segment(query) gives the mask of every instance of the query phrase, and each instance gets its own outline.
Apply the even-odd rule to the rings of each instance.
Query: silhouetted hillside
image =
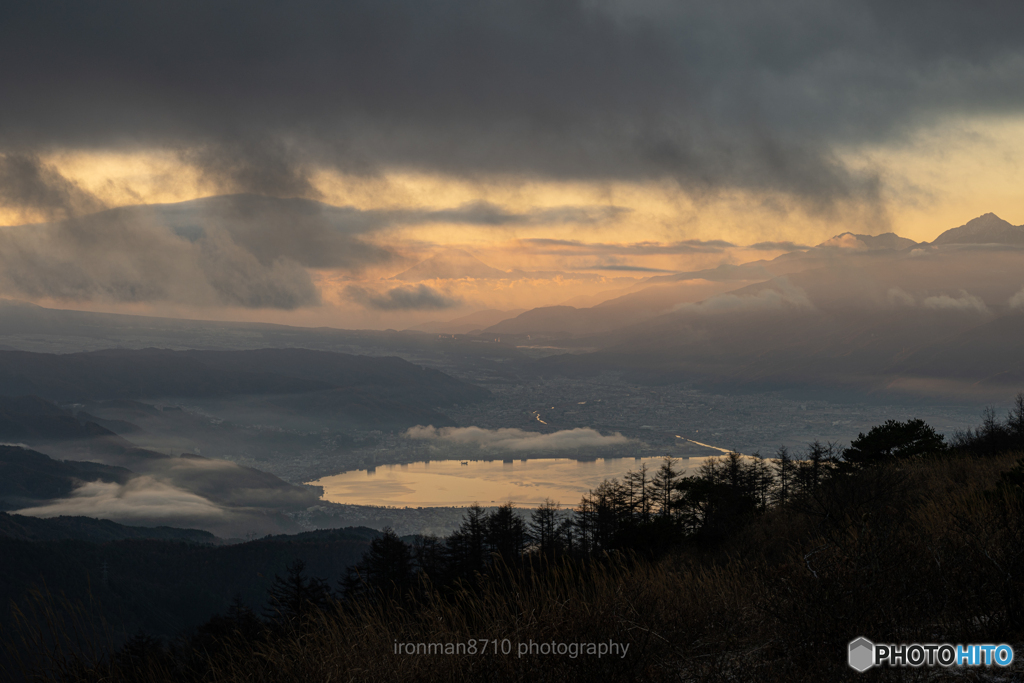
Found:
[[[487,328],[484,332],[489,335],[540,333],[560,333],[568,335],[581,332],[603,331],[622,325],[618,320],[605,316],[602,324],[597,319],[603,317],[589,308],[580,309],[570,306],[550,306],[532,309]]]
[[[371,357],[302,349],[262,349],[245,351],[192,351],[180,352],[182,356],[196,360],[206,366],[240,374],[264,372],[283,377],[327,385],[326,387],[364,392],[389,397],[399,397],[409,402],[424,406],[448,406],[454,403],[467,403],[487,398],[490,394],[487,390],[457,379],[436,370],[415,365],[397,357]]]
[[[83,482],[99,481],[123,484],[135,475],[128,469],[91,462],[62,461],[52,459],[46,455],[18,446],[0,445],[0,506],[18,507],[32,501],[61,498],[68,495]]]
[[[40,439],[52,440],[81,439],[105,436],[114,436],[113,432],[93,422],[82,421],[56,405],[37,396],[0,396],[0,441],[16,441]]]
[[[292,393],[330,388],[329,383],[287,377],[264,370],[255,372],[226,370],[178,352],[155,349],[138,350],[112,350],[61,355],[8,351],[0,352],[0,393],[7,395],[34,395],[62,402],[80,402],[90,399],[132,399],[161,396],[195,397]]]
[[[795,389],[827,393],[834,397],[868,394],[942,399],[994,400],[1016,390],[1024,372],[1019,346],[1024,329],[1024,252],[1017,248],[959,244],[899,250],[831,249],[833,262],[732,290],[631,325],[572,339],[572,344],[598,349],[590,353],[545,358],[535,364],[541,372],[597,374],[609,370],[625,371],[642,381],[693,381],[712,391],[765,391]],[[553,342],[568,345],[568,331]],[[813,256],[823,264],[827,256]]]
[[[869,394],[932,396],[964,396],[981,400],[1015,391],[1024,375],[1024,360],[1018,350],[1024,330],[1024,315],[1017,313],[994,319],[973,311],[916,309],[874,311],[869,309],[811,310],[795,306],[744,311],[743,315],[667,315],[621,332],[605,349],[593,353],[552,356],[536,362],[541,372],[591,376],[611,369],[624,370],[637,380],[657,382],[692,381],[712,391],[828,391],[836,395]]]
[[[491,326],[509,318],[514,317],[525,311],[522,309],[516,309],[507,311],[491,309],[487,309],[446,321],[433,321],[413,326],[410,330],[435,334],[439,333],[448,334],[465,334]]]
[[[20,301],[0,299],[0,350],[18,350],[49,353],[77,353],[115,348],[128,349],[162,348],[167,349],[214,349],[227,350],[281,348],[304,348],[351,354],[368,354],[376,358],[384,354],[430,358],[447,365],[454,358],[467,365],[492,365],[492,359],[511,360],[524,358],[523,354],[510,345],[480,344],[468,339],[439,339],[436,333],[387,330],[348,330],[325,327],[314,328],[262,323],[196,320],[51,309]]]
[[[814,441],[800,460],[781,449],[772,460],[733,454],[708,460],[693,474],[681,475],[668,459],[656,473],[636,472],[591,491],[569,517],[560,520],[553,504],[524,517],[510,504],[489,512],[470,507],[459,530],[445,539],[415,538],[412,547],[389,531],[373,536],[361,529],[269,539],[230,548],[181,547],[180,556],[167,557],[168,544],[132,542],[95,546],[64,544],[93,565],[103,557],[99,595],[115,593],[115,577],[152,592],[141,597],[163,622],[150,634],[165,635],[169,624],[195,618],[194,605],[166,606],[168,588],[215,603],[223,593],[220,566],[248,562],[241,575],[291,553],[314,559],[295,565],[265,594],[262,620],[248,596],[170,645],[139,634],[114,653],[61,660],[66,681],[307,681],[321,678],[366,680],[763,681],[767,682],[856,680],[845,655],[852,633],[872,633],[881,642],[1019,642],[1024,629],[1021,586],[1024,461],[1017,452],[949,449],[925,422],[916,420],[879,425],[844,449]],[[365,542],[366,554],[348,570],[343,593],[330,591],[339,561],[325,568],[316,549],[346,542]],[[164,560],[203,587],[163,578],[133,583],[136,573]],[[1024,394],[1001,428],[1019,447],[1024,430]],[[56,545],[39,543],[12,548],[49,566]],[[10,652],[46,672],[53,661],[16,646]],[[149,619],[126,609],[117,628]],[[144,556],[127,563],[114,550],[131,548]],[[582,648],[587,643],[617,644],[615,651]],[[199,555],[218,558],[218,565],[199,565]],[[60,606],[46,625],[60,624]],[[965,672],[951,667],[938,679]]]
[[[133,539],[102,542],[79,540],[28,541],[0,537],[0,601],[6,608],[0,612],[0,624],[9,626],[11,614],[7,608],[12,602],[26,608],[30,589],[38,588],[88,606],[91,619],[105,619],[122,638],[141,629],[153,634],[170,637],[202,623],[216,613],[225,611],[236,595],[256,610],[264,604],[275,574],[283,575],[288,564],[298,559],[305,561],[311,574],[331,580],[341,578],[349,566],[357,562],[379,532],[361,528],[289,536],[275,536],[249,542],[222,546],[178,540]],[[201,533],[190,530],[174,530],[184,534]]]
[[[478,401],[488,397],[490,392],[432,369],[421,367],[396,357],[370,357],[303,349],[267,349],[247,351],[173,351],[161,349],[113,350],[58,355],[0,350],[0,396],[33,395],[60,402],[76,402],[165,398],[235,400],[242,397],[267,399],[270,403],[254,406],[261,410],[284,408],[380,428],[403,428],[418,424],[450,425],[454,423],[435,408]],[[123,433],[132,431],[133,423],[112,423],[108,425]]]
[[[172,527],[140,527],[121,525],[110,520],[79,516],[63,516],[46,519],[0,512],[0,538],[28,541],[46,541],[69,540],[103,542],[136,539],[165,540],[212,544],[221,544],[221,540],[209,532],[196,529],[183,529]]]
[[[205,458],[194,454],[171,455],[144,449],[92,423],[82,425],[72,414],[49,402],[33,397],[3,400],[8,407],[14,405],[20,412],[7,411],[1,424],[9,434],[20,434],[26,444],[0,445],[0,509],[29,510],[36,516],[84,515],[149,526],[174,525],[203,528],[229,536],[253,533],[298,531],[298,525],[283,513],[304,509],[319,502],[322,491],[319,487],[293,485],[270,473],[225,460]],[[46,427],[57,425],[52,435]]]

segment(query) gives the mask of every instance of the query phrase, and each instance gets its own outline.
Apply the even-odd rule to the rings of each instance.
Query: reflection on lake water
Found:
[[[583,495],[606,479],[621,478],[630,470],[639,470],[642,464],[646,465],[651,477],[662,464],[664,457],[636,458],[629,457],[580,461],[564,458],[518,460],[469,461],[466,465],[457,460],[434,460],[351,471],[327,477],[308,483],[324,487],[324,500],[336,503],[409,507],[467,506],[476,503],[487,506],[511,501],[520,507],[536,507],[548,498],[565,506],[575,506]],[[673,460],[677,472],[690,473],[707,459],[702,457]]]

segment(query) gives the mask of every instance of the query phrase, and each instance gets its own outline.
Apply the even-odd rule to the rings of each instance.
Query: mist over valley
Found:
[[[0,6],[0,681],[19,683],[306,683],[310,681],[804,682],[886,679],[1018,681],[1024,668],[1024,4],[1016,1],[664,2],[499,0],[194,3],[38,0]]]

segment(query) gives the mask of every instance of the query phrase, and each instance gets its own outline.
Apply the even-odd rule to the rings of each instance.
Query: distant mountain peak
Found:
[[[932,244],[1007,244],[1024,245],[1024,226],[1015,226],[999,217],[993,213],[989,212],[968,221],[965,225],[945,231],[934,240]]]
[[[968,222],[967,225],[987,223],[992,223],[1010,225],[1008,222],[1002,219],[992,212],[988,212]]]
[[[899,250],[911,248],[919,244],[911,239],[902,237],[892,232],[875,235],[857,234],[850,232],[844,232],[818,245],[817,248],[838,248],[862,251]]]
[[[436,279],[458,279],[462,278],[497,279],[509,277],[507,273],[484,263],[469,253],[461,249],[451,248],[442,251],[421,262],[392,278],[405,281],[418,281]]]

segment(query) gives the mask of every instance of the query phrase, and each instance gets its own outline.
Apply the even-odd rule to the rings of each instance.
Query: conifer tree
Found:
[[[278,625],[294,627],[301,626],[306,617],[317,610],[326,608],[332,596],[328,585],[319,578],[306,576],[305,561],[296,560],[288,566],[286,578],[275,574],[272,586],[268,589],[269,603],[264,615]]]
[[[650,521],[653,501],[651,479],[648,475],[647,466],[642,463],[639,470],[627,473],[625,479],[632,494],[631,498],[635,501],[635,510],[640,522],[645,523]]]
[[[674,498],[676,494],[675,484],[680,475],[674,468],[674,464],[671,458],[666,457],[653,479],[652,484],[655,499],[655,503],[659,516],[668,518],[672,514]]]
[[[557,513],[558,507],[552,500],[546,499],[544,503],[532,513],[529,528],[530,535],[537,546],[537,550],[541,555],[548,556],[555,554],[559,545]]]
[[[846,461],[858,465],[870,465],[897,459],[913,457],[942,452],[946,447],[943,435],[936,433],[933,428],[920,419],[906,421],[888,420],[882,425],[873,427],[866,435],[861,433],[842,454]],[[984,425],[978,430],[978,438],[987,443],[997,436],[999,425],[992,410],[987,408],[984,415]]]
[[[527,538],[527,531],[525,522],[515,510],[512,503],[505,503],[486,517],[486,539],[489,550],[502,556],[507,563],[518,559],[525,549]]]
[[[485,564],[486,518],[486,513],[480,505],[474,504],[468,508],[463,522],[458,529],[449,536],[446,543],[452,570],[462,576],[470,576],[475,572],[481,571]]]
[[[1013,406],[1009,412],[1007,418],[1007,427],[1011,434],[1013,442],[1013,447],[1017,449],[1024,449],[1024,392],[1020,392],[1015,397]]]
[[[758,510],[763,511],[767,510],[772,502],[775,481],[773,471],[771,467],[759,454],[755,452],[753,461],[751,467],[751,477]]]
[[[775,472],[777,483],[775,490],[775,502],[779,505],[785,505],[789,500],[792,494],[792,490],[794,485],[795,465],[787,447],[783,445],[776,450],[776,458],[773,464]]]
[[[413,558],[418,570],[433,582],[441,582],[445,580],[448,568],[448,564],[443,540],[433,535],[424,535],[417,538],[413,543],[412,552]]]
[[[402,595],[413,585],[412,551],[409,546],[397,536],[391,527],[385,527],[381,536],[372,540],[369,548],[360,562],[353,567],[345,584],[347,594],[359,593],[368,590],[380,591],[385,593]]]

